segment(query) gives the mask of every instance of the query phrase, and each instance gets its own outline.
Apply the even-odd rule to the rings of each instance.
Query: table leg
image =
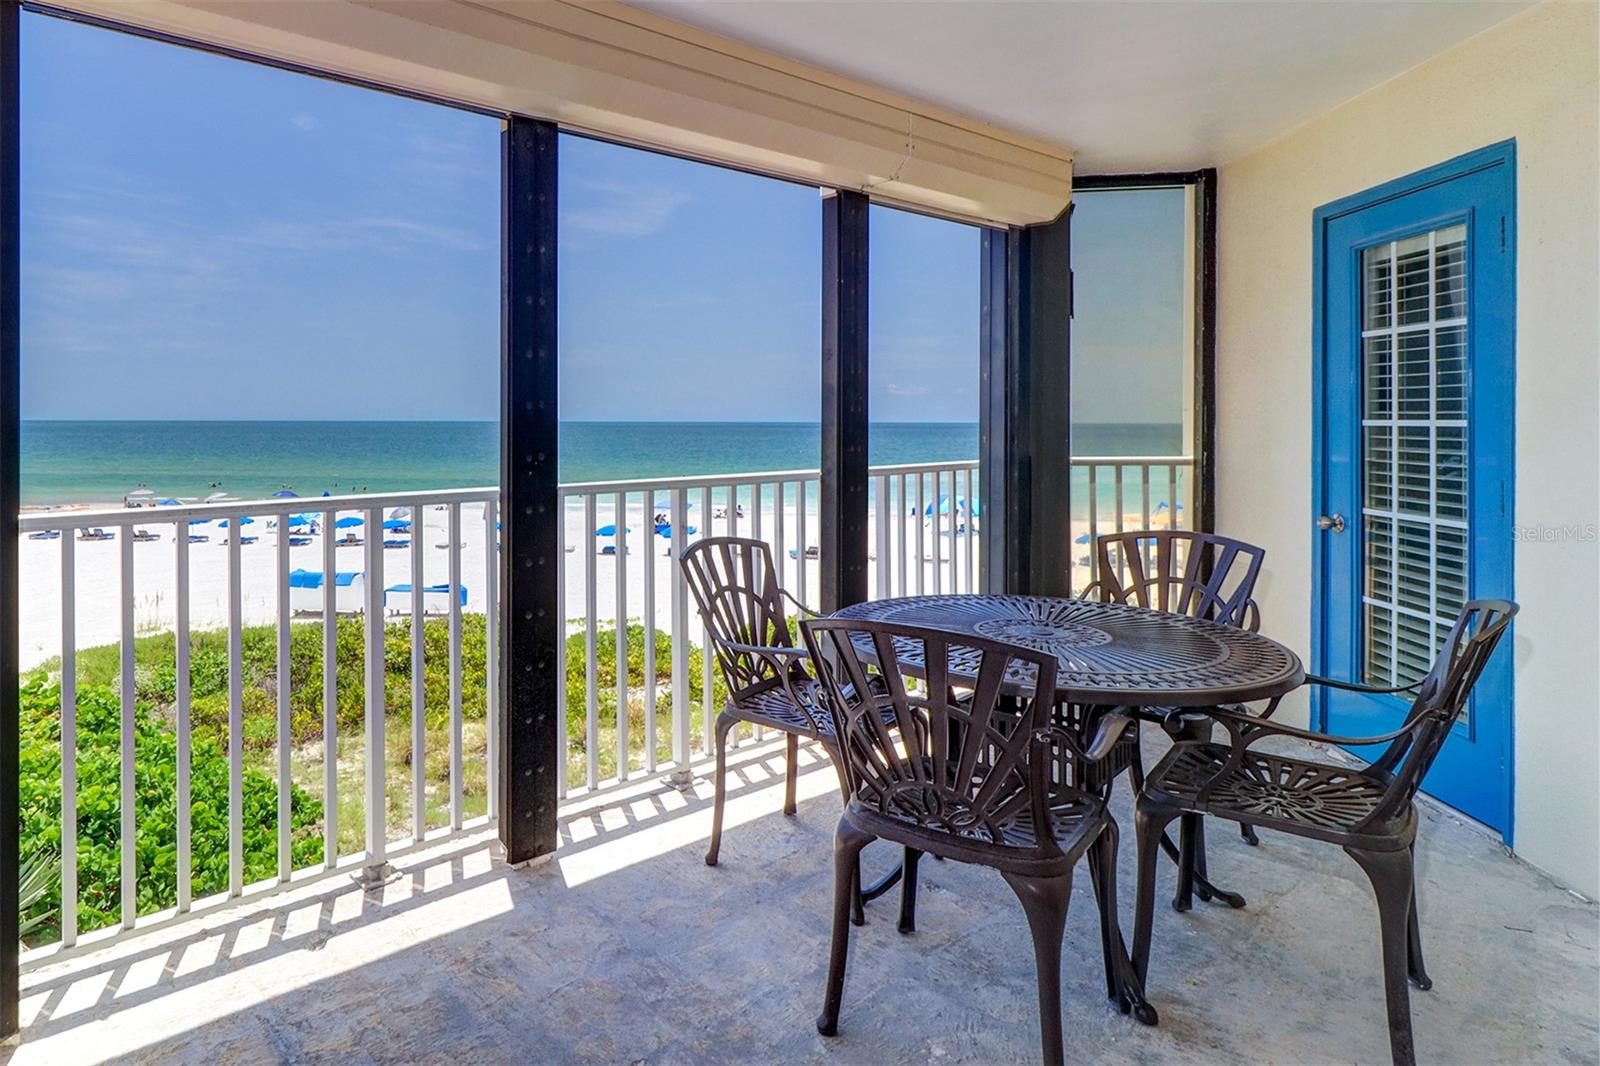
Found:
[[[1178,879],[1177,888],[1172,904],[1174,910],[1181,912],[1191,909],[1193,896],[1197,895],[1205,902],[1220,901],[1235,909],[1244,907],[1247,903],[1241,895],[1218,887],[1208,880],[1205,851],[1204,822],[1202,815],[1190,813],[1180,817],[1179,844],[1175,847],[1164,832],[1162,839],[1162,850],[1168,854],[1178,866]]]

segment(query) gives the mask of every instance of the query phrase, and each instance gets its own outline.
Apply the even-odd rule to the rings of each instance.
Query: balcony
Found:
[[[542,1061],[878,1061],[1027,1062],[1037,1055],[1031,956],[1024,919],[1000,879],[958,863],[925,864],[917,933],[907,939],[895,931],[892,897],[874,902],[856,938],[838,1041],[814,1033],[827,951],[830,841],[838,809],[836,777],[817,751],[806,751],[797,816],[782,817],[782,745],[748,743],[731,762],[733,780],[721,866],[703,865],[711,787],[702,777],[681,788],[654,776],[562,805],[557,857],[540,868],[507,869],[487,829],[472,830],[396,859],[397,877],[366,890],[344,878],[319,881],[27,972],[22,989],[23,1042],[13,1064],[75,1060],[90,1040],[98,1058],[135,1062],[289,1060],[502,1061],[510,1048]],[[1215,832],[1211,871],[1250,898],[1246,911],[1205,904],[1184,916],[1158,905],[1153,971],[1163,1016],[1158,1029],[1139,1027],[1104,1003],[1093,900],[1085,880],[1075,892],[1064,954],[1067,1035],[1081,1061],[1207,1060],[1298,1061],[1313,1046],[1320,1061],[1372,1061],[1383,1042],[1381,1012],[1355,994],[1379,967],[1375,935],[1330,946],[1327,930],[1367,928],[1371,893],[1357,869],[1336,852],[1273,835],[1256,849]],[[1592,1046],[1596,940],[1591,907],[1504,855],[1495,842],[1437,806],[1424,810],[1428,854],[1419,891],[1437,990],[1416,997],[1416,1038],[1437,1062],[1580,1060]],[[1123,848],[1120,877],[1132,885],[1131,848]],[[783,899],[775,906],[772,873],[783,871]],[[889,860],[868,847],[869,873]]]
[[[0,6],[0,1033],[10,1062],[1047,1062],[1062,1060],[1050,1007],[1053,922],[1071,891],[1062,958],[1066,1057],[1112,1062],[1600,1062],[1596,615],[1575,591],[1600,579],[1594,486],[1571,474],[1595,448],[1593,5],[798,5],[690,0],[97,1]],[[812,740],[738,723],[725,779],[714,752],[735,669],[722,670],[683,568],[708,538],[763,542],[778,584],[820,613],[1009,610],[899,640],[843,642],[813,656],[720,641],[770,667],[768,694]],[[87,433],[61,464],[98,493],[146,477],[164,491],[279,481],[333,494],[36,510],[20,443],[35,420],[211,420],[231,449],[194,449],[182,476]],[[1185,601],[1128,603],[1152,559],[1173,560],[1171,530],[1215,536],[1250,587],[1220,594],[1206,548],[1181,548]],[[836,864],[842,779],[851,815],[951,846],[868,844],[862,872]],[[302,419],[406,418],[373,460]],[[1278,658],[1268,694],[1207,672],[1238,646]],[[921,880],[916,930],[898,930],[895,895],[870,891],[862,929],[845,912],[877,880]],[[817,1035],[830,950],[851,934],[838,1034]],[[484,431],[466,462],[418,429],[437,417]],[[636,433],[586,471],[569,427]],[[714,460],[653,427],[692,424],[723,440]],[[72,34],[149,49],[137,63],[79,51]],[[1474,616],[1499,613],[1482,661],[1456,640]],[[1132,638],[1061,622],[1123,612]],[[285,456],[337,457],[310,480],[285,473]],[[876,427],[919,425],[925,441],[900,453]],[[287,443],[274,457],[235,428],[257,423]],[[312,108],[314,88],[382,102]],[[224,68],[295,83],[281,98]],[[959,231],[934,244],[910,239],[910,222]],[[206,67],[197,81],[168,76],[177,53]],[[859,643],[871,667],[834,684]]]

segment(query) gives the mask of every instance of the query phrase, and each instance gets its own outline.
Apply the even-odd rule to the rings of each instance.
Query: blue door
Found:
[[[1479,596],[1512,599],[1515,253],[1515,145],[1507,141],[1326,206],[1316,211],[1315,560],[1314,655],[1316,673],[1373,686],[1395,686],[1422,678],[1464,601]],[[1423,784],[1425,791],[1511,838],[1511,654],[1493,659],[1460,723]],[[1399,727],[1410,699],[1315,689],[1320,723],[1335,735],[1375,735]],[[1355,752],[1374,758],[1381,748]]]

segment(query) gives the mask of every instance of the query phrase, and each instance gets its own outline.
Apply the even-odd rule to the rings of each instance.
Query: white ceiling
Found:
[[[1008,2],[977,0],[630,0],[656,13],[1069,148],[1081,174],[1188,169],[1222,164],[1253,151],[1294,127],[1356,96],[1526,8],[1529,0],[1325,2]]]

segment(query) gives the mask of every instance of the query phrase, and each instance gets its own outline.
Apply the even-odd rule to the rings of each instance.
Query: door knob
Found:
[[[1346,529],[1346,523],[1344,517],[1336,513],[1331,515],[1322,515],[1315,520],[1318,530],[1340,533]]]

